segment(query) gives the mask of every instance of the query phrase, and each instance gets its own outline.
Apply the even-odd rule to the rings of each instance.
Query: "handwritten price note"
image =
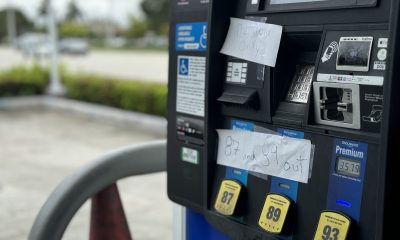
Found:
[[[309,178],[310,162],[312,151],[312,146],[310,140],[297,139],[276,135],[244,131],[222,130],[218,130],[219,139],[218,156],[217,163],[221,165],[242,169],[296,181],[307,183]]]
[[[282,26],[257,22],[241,19],[231,18],[231,23],[225,42],[221,51],[223,54],[236,57],[260,64],[266,65],[271,67],[275,67],[278,52],[280,45],[282,33]]]

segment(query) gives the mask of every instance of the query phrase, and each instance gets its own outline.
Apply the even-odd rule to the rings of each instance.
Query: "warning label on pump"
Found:
[[[205,95],[205,80],[206,58],[204,57],[182,56],[178,56],[178,65],[177,88],[177,99],[176,108],[177,112],[184,113],[197,116],[204,117]]]

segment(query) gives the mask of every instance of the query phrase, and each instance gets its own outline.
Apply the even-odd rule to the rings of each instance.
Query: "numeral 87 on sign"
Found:
[[[241,191],[242,187],[241,184],[234,180],[225,180],[223,181],[222,181],[218,195],[214,205],[215,210],[221,214],[228,216],[230,216],[234,215]]]

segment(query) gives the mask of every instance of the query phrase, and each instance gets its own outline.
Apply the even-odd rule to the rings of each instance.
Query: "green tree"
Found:
[[[148,21],[147,23],[146,19],[142,20],[137,18],[133,16],[130,16],[129,21],[129,25],[126,31],[125,32],[126,37],[131,38],[139,38],[145,36],[145,35],[148,30]]]
[[[74,0],[73,0],[71,1],[70,1],[67,8],[66,19],[68,21],[74,21],[78,20],[82,18],[82,13],[78,6]]]
[[[25,32],[31,31],[33,28],[33,23],[26,17],[24,13],[17,9],[13,9],[15,13],[16,22],[17,30],[17,34],[19,35]],[[0,11],[0,40],[6,38],[7,36],[7,11],[10,9],[4,9]]]
[[[59,35],[61,38],[68,37],[77,37],[86,38],[90,36],[90,31],[89,27],[83,24],[78,23],[69,21],[68,21],[61,23],[59,27]]]
[[[141,4],[142,11],[143,11],[146,17],[146,19],[148,23],[149,30],[151,30],[160,35],[166,35],[168,32],[169,13],[170,1],[168,0],[143,0]]]

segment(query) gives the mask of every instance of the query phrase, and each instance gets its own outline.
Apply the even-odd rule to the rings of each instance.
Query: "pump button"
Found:
[[[387,50],[385,49],[380,49],[377,54],[378,59],[381,61],[385,61],[387,58]]]
[[[269,194],[266,199],[261,215],[258,222],[259,226],[264,230],[270,233],[275,234],[281,234],[284,228],[286,220],[289,210],[291,206],[291,200],[281,195],[273,194]]]
[[[350,228],[351,222],[350,218],[338,212],[333,212],[327,211],[322,213],[320,217],[319,222],[314,238],[314,240],[327,239],[342,240],[346,240]]]
[[[232,180],[223,180],[221,184],[219,192],[214,206],[215,210],[221,214],[228,216],[230,216],[234,215],[239,198],[242,188],[241,184],[239,182]]]

